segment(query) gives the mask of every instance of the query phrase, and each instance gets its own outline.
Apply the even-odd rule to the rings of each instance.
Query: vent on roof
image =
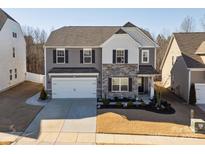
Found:
[[[126,32],[124,30],[120,29],[114,34],[126,34]]]
[[[135,25],[130,22],[128,22],[124,25],[122,26],[124,27],[137,27]]]

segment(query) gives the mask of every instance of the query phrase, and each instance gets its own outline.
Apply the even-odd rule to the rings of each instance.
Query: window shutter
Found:
[[[131,93],[132,89],[132,78],[129,78],[129,90]]]
[[[113,64],[117,63],[116,62],[116,50],[113,50]]]
[[[83,63],[83,50],[80,50],[80,63]]]
[[[92,50],[92,63],[95,63],[95,50]]]
[[[65,63],[68,63],[69,59],[68,50],[67,48],[65,51]]]
[[[128,63],[128,50],[125,50],[125,63]]]
[[[53,63],[56,63],[56,49],[53,49]]]
[[[112,78],[108,78],[108,91],[110,92],[111,91],[112,83]]]

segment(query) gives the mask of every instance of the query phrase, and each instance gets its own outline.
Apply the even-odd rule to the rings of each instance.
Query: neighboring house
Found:
[[[26,46],[23,34],[21,28],[20,24],[1,9],[0,10],[0,91],[6,90],[7,89],[24,81],[25,80],[26,66]]]
[[[161,68],[162,74],[162,84],[166,87],[170,87],[172,91],[181,97],[188,102],[189,102],[189,96],[191,84],[195,84],[196,89],[197,103],[205,103],[205,32],[191,32],[189,33],[174,33],[171,39],[166,52],[160,68]]]
[[[73,26],[63,27],[52,32],[49,37],[45,45],[44,51],[45,57],[45,88],[52,94],[52,98],[83,98],[120,97],[136,97],[140,94],[145,94],[152,97],[154,93],[153,78],[158,73],[155,69],[156,65],[156,47],[158,46],[153,40],[148,32],[128,22],[123,26]]]

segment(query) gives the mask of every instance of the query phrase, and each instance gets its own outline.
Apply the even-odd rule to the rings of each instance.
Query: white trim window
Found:
[[[83,63],[86,64],[91,64],[92,62],[92,49],[83,49]]]
[[[12,34],[13,38],[17,38],[17,33],[16,32],[12,32]]]
[[[125,62],[125,50],[121,49],[117,49],[116,52],[116,63],[119,64],[124,64]]]
[[[128,92],[129,88],[129,79],[126,77],[114,77],[116,78],[112,78],[112,92]]]
[[[59,64],[64,64],[65,62],[65,49],[57,49],[56,52],[56,63]]]
[[[142,50],[142,63],[149,63],[149,50]]]

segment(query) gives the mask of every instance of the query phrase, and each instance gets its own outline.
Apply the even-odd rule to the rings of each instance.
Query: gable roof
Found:
[[[17,23],[17,21],[13,19],[13,18],[0,8],[0,30],[1,30],[5,23],[7,19],[9,19]]]
[[[52,32],[47,40],[45,45],[48,46],[99,46],[105,42],[107,40],[114,34],[123,34],[134,35],[130,33],[136,33],[136,29],[135,31],[132,31],[138,27],[129,22],[122,27],[120,26],[69,26],[63,27]],[[145,34],[144,32],[140,32],[144,34],[149,40],[151,35],[149,36],[148,37],[148,32]],[[128,30],[128,29],[132,29],[132,30]],[[142,31],[142,29],[139,30]],[[151,41],[155,42],[152,40],[151,40]]]
[[[70,26],[66,27],[63,27],[52,32],[49,37],[46,43],[46,46],[99,46],[103,43],[115,33],[119,30],[120,27],[116,26]]]
[[[205,41],[203,41],[197,49],[195,53],[196,54],[205,54]]]
[[[196,51],[203,41],[205,41],[205,32],[190,32],[188,33],[173,33],[174,36],[181,51],[184,52],[192,54],[195,54]]]
[[[176,38],[175,39],[182,54],[182,56],[188,68],[204,68],[204,64],[200,56],[196,54],[196,52],[202,43],[203,42],[205,41],[205,32],[188,32],[186,33],[173,33],[173,35],[171,39],[170,40],[169,44],[167,48],[167,50],[163,59],[160,69],[162,69],[162,68],[164,64],[170,48],[174,38]]]

